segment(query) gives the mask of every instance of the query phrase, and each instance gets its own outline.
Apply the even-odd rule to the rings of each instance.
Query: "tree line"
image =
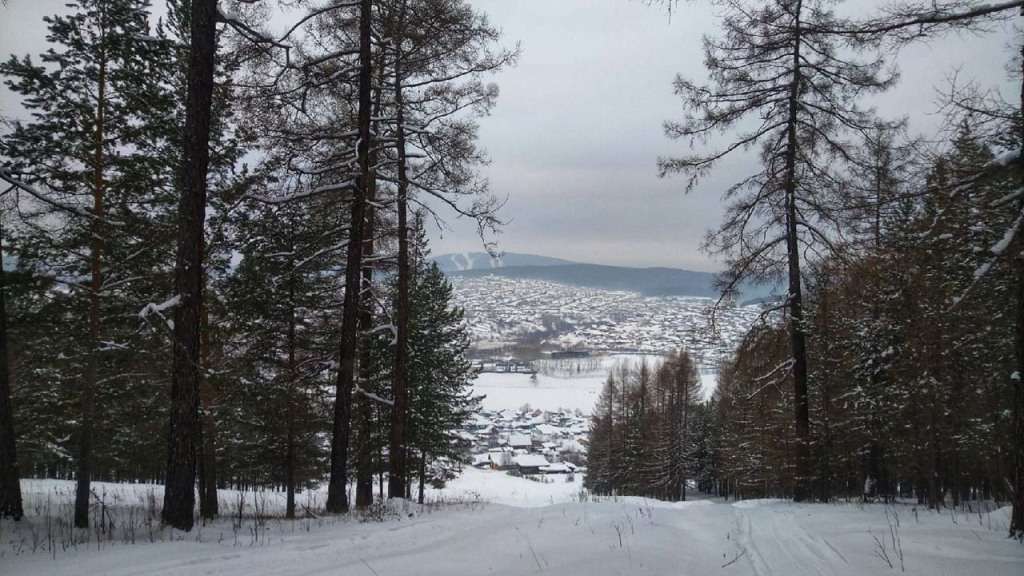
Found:
[[[453,433],[475,404],[467,389],[473,373],[463,354],[469,343],[447,281],[429,261],[425,224],[452,214],[476,220],[482,237],[497,225],[497,203],[477,169],[487,160],[476,144],[477,118],[488,113],[499,93],[486,77],[514,63],[518,48],[504,48],[486,16],[461,0],[352,0],[292,9],[290,27],[280,36],[257,25],[274,7],[266,3],[170,0],[158,19],[145,0],[78,0],[64,14],[47,17],[47,51],[0,62],[0,75],[28,114],[6,123],[0,146],[3,242],[1,356],[8,363],[0,376],[0,516],[22,517],[19,475],[76,479],[75,525],[88,527],[92,479],[164,482],[163,520],[186,531],[195,523],[196,495],[203,519],[217,515],[217,487],[279,486],[287,491],[287,516],[296,515],[295,493],[326,478],[331,513],[372,504],[374,481],[387,473],[389,497],[409,497],[412,483],[449,476],[457,446]]]
[[[991,206],[1020,185],[1002,171],[966,184],[959,178],[993,162],[992,149],[965,123],[948,151],[911,179],[898,173],[909,168],[888,140],[870,151],[880,164],[874,192],[896,196],[906,185],[928,190],[915,198],[905,195],[888,205],[873,204],[860,250],[821,262],[811,271],[807,310],[811,372],[809,382],[811,485],[817,499],[860,495],[868,478],[870,494],[885,498],[914,495],[932,508],[980,499],[1012,500],[1013,391],[1008,381],[1015,368],[1013,330],[1017,315],[1012,303],[1018,280],[1010,266],[996,266],[985,283],[978,282],[977,270],[988,262],[987,248],[1000,241],[1010,215]],[[748,337],[722,373],[717,401],[727,490],[757,494],[790,494],[795,484],[796,467],[789,447],[796,439],[791,419],[793,400],[783,326],[763,325]]]
[[[585,486],[594,493],[650,496],[670,500],[685,500],[687,484],[701,475],[698,471],[704,459],[700,449],[702,436],[700,432],[705,408],[695,362],[685,351],[679,351],[653,367],[643,360],[638,365],[622,364],[610,373],[593,412],[587,447]]]
[[[985,33],[1017,16],[1021,3],[978,4],[966,1],[887,4],[877,16],[841,17],[832,4],[811,0],[723,1],[720,35],[704,39],[707,84],[679,77],[674,86],[687,111],[684,119],[667,123],[666,134],[699,147],[693,154],[660,160],[661,175],[684,174],[691,189],[725,157],[747,151],[754,167],[725,191],[727,210],[722,225],[707,236],[706,250],[727,260],[720,284],[728,296],[745,280],[781,285],[784,293],[723,369],[713,411],[718,454],[716,478],[726,493],[788,495],[799,501],[860,493],[867,484],[887,496],[911,492],[934,507],[948,494],[955,500],[990,496],[1014,502],[1010,534],[1024,536],[1024,263],[1020,230],[1024,215],[1021,188],[1024,136],[1021,102],[978,87],[953,85],[944,101],[951,137],[934,146],[908,134],[902,119],[885,119],[864,104],[867,97],[890,89],[899,79],[890,57],[908,44],[954,32]],[[720,147],[704,150],[711,135],[727,134]]]

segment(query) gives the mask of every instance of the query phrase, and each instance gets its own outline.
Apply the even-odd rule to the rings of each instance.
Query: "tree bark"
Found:
[[[93,217],[90,224],[91,243],[90,266],[91,279],[89,293],[88,316],[89,329],[87,363],[80,396],[81,421],[79,431],[79,451],[77,465],[74,525],[79,528],[89,528],[89,504],[91,488],[93,433],[95,413],[95,387],[97,382],[101,325],[100,295],[103,281],[102,266],[105,230],[102,223],[105,216],[104,195],[104,152],[107,61],[105,51],[105,23],[100,22],[100,56],[94,138],[93,179]],[[100,19],[104,15],[101,8]]]
[[[0,519],[9,517],[16,521],[23,517],[23,507],[17,459],[14,421],[8,360],[7,321],[5,299],[5,272],[0,265]],[[2,232],[0,232],[0,254],[2,254]]]
[[[201,424],[201,456],[199,462],[199,479],[200,515],[203,519],[213,519],[219,514],[219,505],[216,481],[216,423],[212,412],[214,391],[213,385],[207,374],[201,374],[200,402],[202,407]],[[206,370],[210,368],[211,343],[209,329],[209,309],[205,301],[202,307],[201,358],[201,366]]]
[[[408,360],[410,265],[408,238],[407,205],[408,183],[406,167],[406,145],[404,125],[404,100],[403,93],[402,46],[404,35],[406,4],[403,0],[400,6],[397,29],[394,42],[396,51],[394,66],[394,94],[396,110],[396,139],[398,178],[397,205],[398,227],[398,279],[397,334],[395,349],[395,362],[393,370],[393,403],[390,443],[389,497],[400,497],[406,493],[407,474],[406,469],[405,431],[408,396]]]
[[[426,465],[426,453],[421,451],[419,462],[419,475],[418,498],[418,503],[422,505],[425,500]]]
[[[811,496],[810,483],[811,478],[809,450],[810,437],[807,375],[808,369],[802,295],[796,201],[796,171],[798,111],[802,78],[800,59],[802,1],[798,0],[794,12],[795,16],[792,70],[793,78],[790,86],[784,182],[787,235],[787,245],[791,351],[793,362],[794,394],[794,411],[796,438],[794,501],[805,501]]]
[[[1016,303],[1017,309],[1015,331],[1015,344],[1016,370],[1011,380],[1013,390],[1011,451],[1013,455],[1012,459],[1013,503],[1010,528],[1010,535],[1019,539],[1024,539],[1024,255],[1018,255],[1014,260],[1016,280]]]
[[[1017,310],[1014,340],[1015,346],[1016,371],[1011,381],[1013,389],[1013,401],[1012,410],[1013,434],[1010,447],[1013,454],[1013,504],[1010,528],[1010,535],[1019,539],[1024,539],[1024,242],[1017,238],[1016,256],[1013,260],[1016,278],[1016,302]],[[1024,182],[1024,42],[1020,50],[1021,57],[1022,87],[1020,106],[1018,112],[1020,121],[1018,134],[1020,149],[1018,161],[1019,182]],[[1024,201],[1018,207],[1020,212],[1024,213]]]
[[[291,261],[288,268],[293,271],[289,274],[288,291],[289,320],[287,335],[287,375],[288,379],[286,404],[286,519],[295,519],[296,458],[296,413],[295,409],[298,380],[298,373],[296,361],[296,323],[297,325],[295,294],[295,265]],[[292,254],[295,248],[293,244]]]
[[[357,437],[358,441],[356,463],[356,487],[355,504],[358,509],[363,509],[373,504],[372,437],[373,407],[368,397],[355,398],[357,415]],[[369,335],[373,327],[373,309],[372,292],[374,271],[373,264],[366,264],[362,270],[364,292],[372,299],[362,305],[359,318],[359,331],[363,335],[359,364],[359,378],[361,382],[369,382],[371,368]],[[369,152],[370,174],[367,189],[367,208],[364,249],[364,260],[372,258],[375,252],[376,216],[373,204],[376,199],[377,182],[376,173],[378,154],[375,148]],[[377,88],[374,94],[373,104],[374,116],[380,116],[385,70],[382,53],[377,60]]]
[[[204,236],[211,112],[216,45],[215,27],[217,15],[217,0],[192,0],[191,7],[189,63],[184,146],[182,161],[181,192],[178,219],[178,232],[175,274],[175,293],[181,299],[174,311],[174,332],[170,420],[166,482],[162,518],[164,522],[178,529],[190,531],[194,524],[196,460],[196,445],[200,432],[198,419],[200,374],[200,332],[202,301]]]
[[[347,512],[349,507],[346,491],[348,479],[348,463],[351,423],[352,393],[354,384],[360,298],[362,259],[366,203],[365,197],[370,175],[369,155],[371,132],[371,32],[372,0],[360,0],[360,59],[358,119],[359,139],[357,152],[359,169],[351,205],[350,238],[347,246],[346,279],[339,356],[339,369],[337,381],[331,456],[331,468],[326,507],[329,512]]]

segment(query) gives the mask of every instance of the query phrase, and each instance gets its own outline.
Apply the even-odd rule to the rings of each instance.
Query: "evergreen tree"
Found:
[[[7,278],[2,259],[3,251],[0,247],[0,518],[10,517],[17,521],[24,515],[18,465],[10,378],[7,322],[6,291]],[[2,246],[2,231],[0,231],[0,246]]]
[[[76,527],[88,527],[89,485],[95,470],[98,415],[118,404],[99,405],[108,386],[134,367],[145,365],[136,354],[146,348],[132,338],[138,327],[130,320],[161,284],[160,268],[173,163],[159,153],[173,134],[173,97],[167,85],[173,60],[160,43],[149,40],[148,2],[136,0],[102,1],[85,0],[72,4],[72,14],[46,18],[51,45],[37,65],[31,58],[12,58],[0,66],[0,75],[34,115],[29,123],[16,122],[0,147],[5,173],[21,182],[21,212],[28,216],[16,233],[12,249],[39,273],[52,276],[71,289],[53,299],[67,299],[76,313],[62,320],[62,329],[78,333],[79,339],[65,351],[72,359],[66,369],[77,371],[78,398]]]
[[[178,301],[174,309],[170,410],[166,476],[162,519],[177,529],[190,530],[194,524],[196,459],[196,449],[200,439],[200,426],[198,421],[201,372],[200,335],[203,304],[204,265],[203,261],[213,95],[217,43],[216,38],[217,0],[192,0],[190,8],[189,60],[184,131],[179,182],[181,187],[178,208],[174,293]]]
[[[305,483],[317,479],[326,456],[318,439],[327,429],[324,397],[325,378],[332,359],[333,317],[337,309],[335,277],[328,270],[337,264],[335,254],[316,254],[316,239],[330,222],[315,207],[296,204],[272,205],[252,203],[237,216],[236,233],[245,240],[239,248],[240,260],[223,287],[230,333],[228,354],[238,383],[226,387],[218,412],[225,433],[234,440],[225,447],[230,456],[224,472],[235,478],[285,486],[287,519],[295,516],[295,492]],[[244,419],[230,416],[245,413]]]
[[[458,440],[458,431],[463,429],[470,415],[479,408],[479,400],[472,396],[470,383],[477,373],[465,355],[469,345],[463,310],[454,305],[451,284],[435,263],[428,264],[421,259],[410,296],[410,341],[408,443],[419,455],[419,501],[423,501],[423,485],[429,481],[442,481],[454,477],[458,465],[465,457],[465,449]],[[427,478],[427,469],[433,470],[433,478]]]
[[[352,392],[355,387],[358,332],[358,319],[362,286],[363,248],[365,237],[364,228],[366,220],[366,198],[371,172],[369,157],[371,147],[372,67],[372,33],[373,1],[361,0],[359,18],[359,68],[357,120],[358,135],[357,154],[358,169],[351,204],[346,260],[345,296],[341,322],[338,378],[336,388],[331,458],[331,469],[327,507],[330,512],[346,512],[350,506],[346,491],[348,470],[352,407]]]
[[[427,260],[426,239],[421,220],[417,217],[410,249],[413,263],[409,300],[409,343],[410,351],[408,380],[409,408],[405,422],[405,446],[416,456],[421,500],[425,483],[442,481],[452,478],[466,454],[457,434],[472,413],[479,408],[479,399],[472,396],[470,384],[476,373],[465,354],[470,345],[462,308],[455,307],[452,285],[436,264]],[[393,372],[396,368],[393,360],[395,341],[394,323],[398,307],[397,278],[392,277],[388,285],[390,306],[388,315],[379,319],[378,324],[384,328],[376,332],[373,346],[374,378],[369,393],[380,398],[392,392]],[[377,445],[390,444],[390,431],[381,431],[376,438]],[[394,407],[378,400],[376,405]],[[405,493],[388,493],[401,498]],[[389,420],[393,420],[393,413],[388,413]]]

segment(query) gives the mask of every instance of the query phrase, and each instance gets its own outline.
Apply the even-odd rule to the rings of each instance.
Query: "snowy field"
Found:
[[[579,373],[572,369],[561,371],[547,370],[542,366],[534,381],[529,374],[513,373],[481,373],[473,383],[474,393],[487,395],[483,402],[483,408],[489,410],[518,409],[528,403],[531,408],[553,411],[563,408],[589,415],[596,403],[610,370],[620,363],[637,363],[644,361],[653,368],[660,364],[662,357],[656,355],[613,354],[580,360],[583,369]],[[700,376],[704,397],[709,398],[717,384],[717,374],[705,371]],[[567,361],[567,365],[572,366],[574,361]]]
[[[529,374],[483,373],[478,376],[473,385],[474,393],[485,395],[482,405],[484,409],[490,410],[517,409],[528,403],[531,408],[553,411],[560,409],[579,410],[584,414],[590,414],[597,400],[606,379],[606,375],[591,375],[579,377],[554,377],[541,374],[536,374],[536,382],[532,381]]]
[[[308,518],[290,522],[268,517],[260,534],[250,510],[238,521],[226,518],[189,534],[158,531],[152,541],[141,532],[133,545],[114,538],[98,544],[96,537],[71,546],[46,540],[46,526],[34,510],[47,501],[58,510],[73,492],[72,483],[57,481],[25,481],[31,518],[13,530],[10,521],[0,524],[0,575],[144,575],[189,576],[202,574],[251,576],[364,575],[370,576],[515,574],[656,575],[703,575],[707,574],[800,576],[806,574],[1019,575],[1024,573],[1024,546],[1005,537],[1009,509],[985,513],[931,513],[906,505],[795,505],[784,501],[756,500],[730,504],[705,500],[673,504],[633,498],[595,500],[580,497],[578,481],[542,484],[489,471],[472,470],[444,491],[431,491],[430,499],[448,499],[448,504],[389,512],[380,520]],[[111,500],[118,493],[121,504],[142,503],[141,514],[158,487],[98,484]],[[283,498],[265,494],[265,514],[279,514]],[[224,491],[223,502],[230,502],[238,494]]]

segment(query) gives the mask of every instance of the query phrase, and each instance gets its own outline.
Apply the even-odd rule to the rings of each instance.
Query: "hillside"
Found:
[[[570,262],[559,259],[536,255],[508,253],[499,260],[492,259],[485,253],[468,253],[464,254],[446,254],[433,259],[446,274],[472,278],[493,275],[514,279],[529,279],[560,283],[585,288],[636,292],[646,296],[671,296],[716,297],[720,294],[714,284],[715,274],[711,273],[664,267],[639,268]],[[739,300],[750,300],[768,297],[771,293],[770,288],[746,284],[742,289]]]
[[[515,253],[504,253],[496,258],[485,252],[468,252],[447,254],[431,258],[443,272],[449,273],[476,270],[490,270],[511,267],[552,266],[576,264],[567,260],[539,255]]]
[[[728,356],[762,311],[761,306],[728,306],[719,311],[715,332],[710,329],[708,313],[713,299],[684,296],[645,296],[633,291],[584,288],[565,283],[523,278],[511,278],[494,274],[472,275],[453,275],[455,301],[465,309],[470,334],[474,347],[485,349],[507,346],[517,343],[530,343],[550,348],[581,347],[594,350],[657,354],[685,348],[709,366]]]
[[[709,297],[717,294],[713,285],[714,275],[709,273],[663,268],[633,268],[588,264],[572,264],[568,265],[538,266],[522,266],[489,270],[474,270],[455,272],[462,275],[478,277],[484,275],[493,274],[511,278],[542,280],[589,288],[632,291],[651,296],[679,295]]]

